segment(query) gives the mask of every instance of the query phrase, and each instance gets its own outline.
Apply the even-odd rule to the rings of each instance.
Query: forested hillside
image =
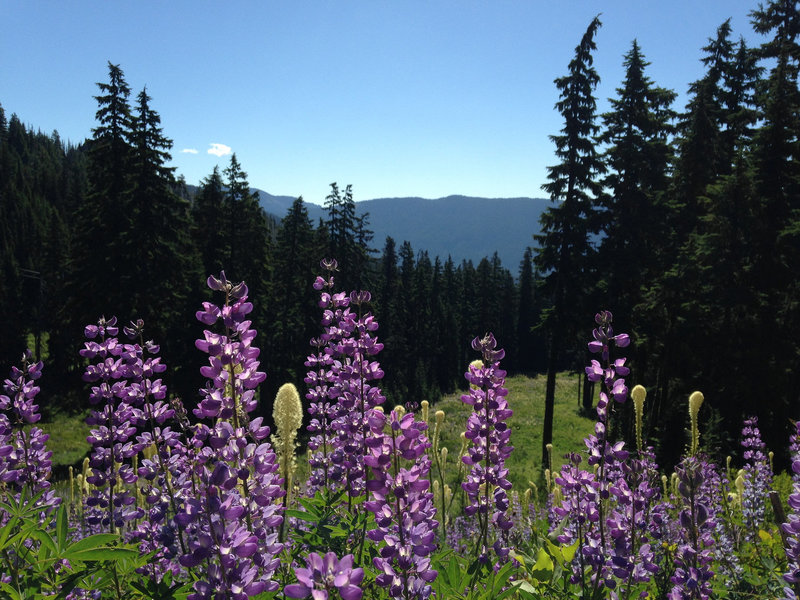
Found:
[[[713,454],[736,452],[733,440],[743,415],[758,414],[767,443],[785,461],[784,441],[800,404],[800,118],[800,26],[792,3],[773,2],[753,13],[753,25],[768,41],[751,49],[723,22],[700,53],[706,74],[690,84],[687,106],[675,106],[675,92],[661,87],[647,75],[646,40],[634,41],[624,59],[626,72],[607,113],[597,114],[594,91],[601,76],[591,65],[599,19],[591,23],[563,77],[555,81],[564,128],[552,135],[559,162],[550,168],[545,190],[552,202],[539,223],[529,223],[532,248],[519,247],[522,264],[503,265],[497,255],[462,263],[418,249],[400,238],[373,239],[368,215],[357,211],[352,187],[332,184],[321,221],[312,220],[299,198],[279,221],[269,217],[252,191],[245,168],[233,154],[226,168],[209,173],[192,195],[170,164],[171,143],[148,90],[132,93],[119,66],[109,64],[106,82],[98,84],[96,126],[80,144],[43,133],[0,108],[0,368],[6,372],[30,339],[49,367],[42,383],[45,410],[83,407],[80,346],[84,325],[116,315],[122,324],[141,318],[170,368],[170,388],[192,403],[201,383],[193,342],[203,327],[193,319],[207,276],[224,270],[230,281],[246,280],[256,310],[252,315],[268,377],[264,400],[265,413],[276,389],[287,380],[302,387],[310,339],[318,335],[320,314],[312,285],[322,257],[336,257],[340,267],[337,282],[349,289],[369,289],[381,326],[383,387],[391,402],[414,403],[454,390],[463,379],[471,339],[490,330],[506,349],[505,367],[512,372],[550,372],[579,367],[587,362],[583,333],[599,308],[613,311],[615,327],[632,333],[631,380],[650,388],[647,433],[668,465],[684,445],[685,399],[694,388],[705,392],[702,418],[710,424],[701,443]],[[631,436],[630,424],[619,418],[620,435]]]

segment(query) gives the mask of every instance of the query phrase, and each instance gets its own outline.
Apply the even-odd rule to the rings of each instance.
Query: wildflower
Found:
[[[631,396],[634,402],[635,414],[635,431],[637,444],[637,448],[641,453],[642,447],[642,429],[643,411],[646,395],[646,391],[644,387],[640,385],[636,385],[631,391]]]
[[[276,396],[273,407],[273,417],[277,429],[276,446],[279,450],[281,472],[284,479],[284,488],[289,490],[294,470],[294,449],[297,432],[302,424],[302,406],[298,392],[294,384],[286,383],[280,387]]]
[[[41,389],[35,382],[42,376],[43,362],[34,361],[32,351],[26,350],[22,357],[20,368],[13,366],[9,376],[3,383],[4,394],[0,396],[0,480],[14,493],[19,495],[25,489],[30,496],[43,491],[43,496],[36,502],[48,512],[60,502],[51,489],[50,481],[52,452],[48,451],[45,444],[50,437],[37,427],[32,427],[26,431],[26,426],[38,422],[41,417],[35,398]]]
[[[197,491],[185,497],[175,522],[196,532],[188,544],[187,552],[180,556],[180,565],[192,569],[203,562],[208,566],[194,585],[194,593],[188,596],[189,600],[202,600],[220,594],[235,600],[242,600],[265,591],[274,591],[279,587],[273,576],[279,564],[278,555],[283,546],[278,541],[278,531],[283,519],[278,501],[284,494],[274,451],[268,442],[269,428],[263,425],[261,416],[251,420],[249,415],[256,407],[255,389],[267,376],[259,370],[259,349],[252,345],[257,334],[246,317],[254,308],[247,300],[248,286],[227,281],[223,271],[219,278],[209,277],[208,286],[225,294],[223,306],[204,305],[204,311],[198,311],[197,318],[204,323],[211,321],[206,315],[218,315],[223,327],[222,334],[206,330],[195,346],[209,355],[208,364],[200,369],[208,381],[194,414],[199,418],[211,420],[212,426],[200,425],[194,428],[192,462],[192,483]]]
[[[700,408],[704,400],[703,393],[696,391],[689,396],[689,409],[691,428],[691,439],[690,456],[694,456],[697,454],[699,446],[699,439],[698,416]]]
[[[674,584],[669,595],[670,600],[706,599],[711,597],[712,591],[710,581],[715,572],[711,568],[713,558],[712,549],[714,542],[711,533],[715,527],[709,504],[703,501],[701,487],[706,479],[703,464],[696,457],[688,456],[676,469],[678,477],[678,491],[684,506],[679,513],[680,531],[681,539],[675,554],[675,571],[670,581]]]
[[[514,448],[509,443],[511,431],[506,421],[514,412],[508,408],[506,397],[508,390],[503,386],[506,372],[500,369],[499,362],[504,356],[504,351],[497,348],[497,343],[491,332],[482,338],[474,338],[472,348],[482,353],[482,360],[479,367],[471,365],[465,376],[471,386],[468,394],[462,396],[461,401],[474,407],[467,421],[466,438],[472,441],[472,446],[460,460],[471,469],[462,487],[468,495],[469,503],[464,509],[467,516],[478,515],[481,533],[476,543],[476,554],[484,555],[489,542],[489,523],[491,522],[497,534],[493,547],[499,558],[504,559],[509,555],[505,540],[512,524],[507,515],[509,504],[507,492],[511,487],[505,462]]]
[[[343,600],[361,600],[363,593],[359,586],[363,579],[363,568],[353,568],[353,555],[349,554],[338,560],[334,552],[328,552],[322,557],[316,553],[311,553],[306,559],[307,567],[294,569],[299,583],[287,585],[284,590],[284,594],[289,598],[306,598],[311,594],[315,600],[327,600],[331,591],[336,590]]]
[[[89,398],[91,404],[100,408],[91,411],[85,422],[92,427],[86,440],[93,446],[89,464],[91,471],[84,480],[93,486],[87,501],[86,521],[89,527],[107,529],[113,532],[134,520],[142,517],[144,513],[136,504],[136,497],[128,488],[136,483],[137,476],[131,465],[131,459],[142,449],[135,439],[141,419],[140,409],[144,396],[140,393],[143,372],[143,349],[137,345],[121,343],[116,336],[119,330],[115,316],[109,319],[101,317],[95,325],[88,325],[84,330],[88,340],[80,352],[81,356],[98,362],[87,364],[83,377],[84,382],[98,384],[91,387]],[[163,372],[165,367],[157,360],[148,362],[148,373]]]
[[[416,420],[414,413],[407,413],[402,416],[394,409],[388,416],[379,411],[372,411],[369,418],[372,435],[369,441],[369,453],[363,461],[371,468],[374,477],[365,484],[373,499],[364,503],[364,507],[375,515],[376,528],[367,532],[367,537],[377,543],[384,543],[373,563],[379,574],[375,580],[378,585],[387,589],[390,597],[408,600],[429,598],[432,592],[430,584],[437,576],[437,571],[432,568],[429,556],[436,548],[435,535],[438,524],[429,480],[430,460],[426,451],[431,446],[424,433],[427,428],[427,422]],[[383,430],[388,421],[389,433]]]
[[[742,445],[745,449],[743,455],[745,466],[743,470],[743,486],[741,494],[742,508],[742,516],[747,530],[746,535],[749,540],[755,540],[759,529],[763,527],[766,519],[767,506],[766,502],[772,482],[772,473],[758,426],[758,420],[755,416],[745,420],[742,432]]]
[[[788,587],[784,591],[787,598],[797,598],[800,594],[800,420],[795,425],[795,431],[791,437],[793,490],[788,499],[788,503],[790,510],[786,522],[781,525],[781,530],[784,535],[785,551],[788,563],[786,572],[783,577],[786,582],[795,589]]]

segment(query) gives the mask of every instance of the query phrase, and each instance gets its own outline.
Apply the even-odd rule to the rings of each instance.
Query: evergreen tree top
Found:
[[[596,102],[594,91],[600,80],[599,76],[593,66],[592,52],[596,49],[594,38],[601,24],[598,16],[593,19],[575,50],[575,55],[568,65],[568,75],[555,80],[556,87],[560,90],[560,98],[554,106],[564,117],[564,126],[561,130],[561,135],[551,135],[550,139],[556,144],[556,156],[562,161],[557,165],[547,167],[549,182],[541,186],[554,200],[577,201],[587,199],[586,191],[596,192],[595,175],[604,169],[595,148],[594,137],[600,128],[596,123]]]

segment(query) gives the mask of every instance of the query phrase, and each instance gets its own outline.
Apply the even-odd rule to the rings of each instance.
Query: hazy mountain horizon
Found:
[[[488,198],[459,195],[452,195],[441,198],[403,197],[380,198],[356,201],[358,215],[369,213],[369,227],[374,233],[372,247],[379,251],[383,248],[387,236],[391,236],[399,246],[404,241],[410,241],[415,253],[425,249],[432,259],[437,256],[444,261],[448,256],[458,263],[465,259],[477,263],[485,256],[490,257],[497,252],[504,266],[515,274],[527,246],[534,245],[533,235],[539,232],[539,216],[547,207],[549,200],[538,198]],[[296,197],[274,195],[254,187],[265,210],[279,219],[284,217]],[[311,220],[316,224],[325,214],[324,206],[304,201]]]

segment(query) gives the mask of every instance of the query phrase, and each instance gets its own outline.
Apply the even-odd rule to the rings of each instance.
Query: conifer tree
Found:
[[[225,196],[224,183],[218,166],[215,166],[211,174],[202,180],[192,203],[192,218],[194,229],[193,236],[200,253],[203,272],[208,273],[218,273],[224,269],[230,251],[227,246],[228,242],[228,229],[220,226],[229,217],[225,212]]]
[[[602,196],[605,209],[603,227],[604,234],[598,260],[603,266],[604,300],[602,304],[616,315],[623,330],[629,331],[634,308],[642,301],[642,290],[662,268],[660,264],[660,241],[667,235],[663,228],[666,216],[662,197],[669,183],[668,175],[672,156],[671,141],[673,113],[669,108],[675,97],[675,92],[655,86],[645,72],[647,63],[635,39],[624,58],[625,76],[616,98],[610,99],[611,111],[602,115],[603,131],[598,140],[607,146],[604,155],[607,171],[603,184],[607,192]]]
[[[531,247],[526,247],[519,269],[517,329],[516,335],[518,350],[517,368],[521,373],[532,374],[544,370],[545,362],[543,350],[543,343],[538,333],[533,330],[539,320],[539,310],[537,294],[537,278],[533,266],[533,251]]]
[[[269,270],[271,246],[274,228],[260,204],[257,195],[251,192],[246,173],[234,153],[231,157],[229,165],[224,171],[226,188],[224,199],[225,229],[223,233],[226,240],[225,247],[229,250],[225,266],[226,275],[232,280],[246,282],[249,289],[249,296],[253,301],[255,308],[252,320],[265,332],[266,319],[268,308],[268,295],[267,288],[271,275]]]
[[[800,68],[800,3],[792,0],[770,0],[750,14],[755,31],[771,37],[759,48],[759,57],[769,60],[770,69],[759,95],[760,122],[753,141],[753,164],[755,171],[756,217],[753,223],[754,287],[762,294],[757,310],[760,325],[753,343],[759,354],[762,375],[772,384],[775,401],[772,426],[765,425],[768,437],[776,438],[777,434],[770,431],[781,427],[790,414],[798,396],[796,380],[797,357],[800,353],[800,279],[797,274],[797,266],[800,262],[800,90],[797,85]]]
[[[603,165],[595,146],[595,137],[599,129],[596,123],[596,102],[594,91],[600,79],[593,65],[592,53],[596,48],[594,38],[602,22],[596,16],[587,28],[568,67],[569,74],[554,81],[561,94],[555,107],[564,118],[564,126],[559,135],[549,136],[556,146],[556,154],[561,162],[548,168],[548,182],[542,187],[550,196],[552,204],[541,218],[542,233],[535,238],[539,244],[535,259],[538,270],[547,274],[543,279],[543,291],[551,305],[543,314],[543,323],[548,335],[548,357],[542,449],[542,465],[546,464],[546,445],[552,442],[555,378],[564,347],[568,349],[577,348],[577,324],[590,312],[588,287],[593,278],[589,268],[594,252],[590,237],[597,228],[595,204],[600,191],[597,177],[603,172]]]
[[[318,298],[311,286],[319,270],[319,262],[324,249],[317,247],[315,232],[302,197],[294,201],[281,222],[277,231],[272,258],[272,281],[270,293],[272,305],[269,333],[272,339],[271,346],[280,349],[271,360],[275,386],[288,381],[300,384],[304,374],[303,363],[309,352],[309,340],[318,334]]]
[[[166,360],[175,365],[174,374],[183,377],[180,368],[192,355],[187,349],[191,344],[191,333],[179,325],[181,319],[190,309],[203,279],[198,255],[191,236],[190,203],[175,192],[176,184],[173,167],[168,166],[172,141],[164,135],[159,114],[151,107],[151,99],[145,88],[138,95],[132,121],[130,167],[131,192],[129,209],[130,231],[123,232],[125,244],[125,259],[131,266],[132,278],[128,293],[131,312],[121,318],[132,319],[142,318],[147,325],[149,334],[162,341],[162,353]],[[188,392],[192,389],[184,387],[180,390]]]
[[[373,305],[375,312],[379,316],[380,326],[379,334],[384,346],[381,360],[386,376],[385,392],[389,394],[390,400],[394,398],[395,392],[392,386],[395,379],[394,374],[397,370],[397,362],[403,358],[392,350],[395,344],[395,338],[401,334],[405,325],[399,318],[398,312],[400,303],[404,301],[399,281],[398,257],[396,241],[391,236],[387,236],[380,260],[380,271],[373,298]]]
[[[340,266],[340,275],[338,279],[346,290],[364,287],[367,283],[366,272],[371,252],[369,245],[374,234],[369,228],[369,213],[358,215],[356,208],[351,185],[347,185],[343,195],[335,182],[330,184],[331,190],[325,201],[324,207],[327,213],[325,224],[328,234],[328,254],[336,258]]]
[[[463,381],[463,374],[466,369],[465,363],[461,361],[463,349],[461,345],[462,340],[460,303],[456,300],[460,297],[461,288],[460,283],[460,272],[449,255],[444,264],[442,272],[441,294],[443,307],[442,326],[442,354],[441,367],[438,371],[440,382],[440,388],[445,392],[450,392],[454,390],[457,382]]]
[[[70,218],[71,222],[78,223],[68,277],[66,297],[60,320],[63,324],[64,339],[79,339],[84,325],[103,315],[130,315],[132,307],[130,291],[136,275],[135,268],[126,252],[131,245],[129,236],[132,232],[131,195],[132,117],[129,102],[130,89],[119,66],[108,63],[108,83],[97,83],[100,92],[95,98],[98,104],[96,115],[97,125],[92,131],[93,137],[86,142],[88,158],[88,195]]]

